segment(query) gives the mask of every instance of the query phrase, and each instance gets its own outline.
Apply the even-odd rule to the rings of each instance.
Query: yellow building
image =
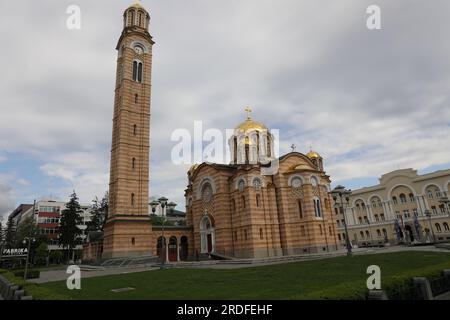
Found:
[[[404,169],[395,171],[382,175],[378,185],[367,187],[353,191],[350,197],[349,206],[346,210],[346,221],[348,226],[350,240],[353,246],[360,246],[384,244],[438,242],[450,241],[450,208],[448,202],[450,183],[450,170],[444,170],[422,175],[418,175],[416,170],[410,169]],[[344,244],[345,240],[344,223],[344,215],[335,209],[335,218],[338,228],[340,242]]]

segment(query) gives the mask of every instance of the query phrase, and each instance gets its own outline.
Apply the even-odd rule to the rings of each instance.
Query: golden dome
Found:
[[[321,158],[321,156],[316,152],[312,150],[309,150],[311,151],[307,153],[306,156],[311,159]]]
[[[257,130],[267,130],[268,128],[263,124],[259,122],[253,121],[252,119],[248,118],[238,126],[237,125],[236,130],[250,131]]]

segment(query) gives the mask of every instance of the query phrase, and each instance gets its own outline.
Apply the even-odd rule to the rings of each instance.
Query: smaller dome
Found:
[[[313,159],[321,158],[321,156],[316,152],[312,150],[310,150],[306,155],[308,158]]]
[[[193,164],[190,168],[188,172],[193,172],[198,168],[199,164]]]

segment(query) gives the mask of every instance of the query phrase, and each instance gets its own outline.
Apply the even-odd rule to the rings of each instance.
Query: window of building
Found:
[[[428,198],[431,199],[433,198],[433,192],[430,190],[428,190]]]
[[[137,126],[135,123],[133,126],[133,135],[136,135],[137,133]]]
[[[403,205],[404,204],[407,202],[405,194],[400,194],[399,199],[400,197],[400,201]]]
[[[132,169],[135,169],[136,159],[134,158],[132,158]]]
[[[338,240],[342,241],[341,240],[341,236],[342,235],[338,234]]]
[[[135,200],[135,194],[133,193],[131,193],[131,206],[134,206]]]
[[[364,232],[362,231],[360,231],[360,235],[361,239],[364,239]]]
[[[366,230],[366,238],[370,238],[370,234],[369,231]]]
[[[259,178],[255,178],[253,181],[253,185],[255,189],[260,190],[262,185],[262,183],[260,179]]]
[[[409,194],[410,202],[415,202],[415,198],[413,194],[411,193]]]
[[[238,190],[241,192],[243,192],[245,187],[245,182],[242,178],[238,183]]]
[[[362,224],[362,218],[360,217],[358,217],[359,224]]]
[[[310,180],[312,185],[315,187],[318,185],[318,181],[316,177],[311,177]]]
[[[381,221],[385,221],[385,217],[384,214],[380,214]]]
[[[438,189],[436,192],[436,198],[441,198],[441,193]]]
[[[134,236],[131,240],[132,245],[135,245],[135,239]]]
[[[443,204],[439,206],[441,213],[445,213],[446,211],[445,207]]]
[[[315,211],[315,217],[317,218],[321,218],[322,216],[321,210],[321,206],[320,199],[313,199],[313,203]]]
[[[380,237],[381,237],[381,232],[378,228],[377,230],[377,236]]]
[[[247,240],[247,231],[248,230],[244,229],[244,239]]]
[[[298,200],[297,204],[298,212],[300,219],[304,218],[303,217],[302,201],[300,200]]]
[[[246,201],[245,196],[242,196],[241,199],[242,204],[242,208],[245,209],[246,207]]]
[[[140,61],[139,60],[135,60],[133,63],[133,80],[137,82],[142,83],[143,75],[143,63]]]
[[[440,224],[438,223],[435,224],[435,225],[437,232],[441,232],[442,231],[441,228]]]
[[[410,218],[410,214],[409,210],[403,210],[403,214],[404,218]]]
[[[438,213],[437,210],[436,206],[432,206],[432,208],[431,206],[433,214],[437,214]]]
[[[418,212],[417,208],[414,208],[413,211],[413,215],[417,217],[418,216]]]
[[[450,231],[449,226],[447,222],[444,222],[443,225],[445,231]]]
[[[336,223],[339,228],[340,226],[340,221],[338,220],[336,220]]]
[[[378,214],[375,214],[374,217],[375,217],[375,221],[379,222],[377,221],[379,221],[379,217]]]
[[[138,94],[135,94],[135,103],[138,103]]]
[[[395,206],[396,204],[397,206],[398,201],[397,203],[397,198],[394,196],[392,199],[392,200]]]
[[[264,229],[260,228],[260,239],[263,239],[263,230]]]
[[[260,205],[260,196],[258,193],[256,196],[256,206],[259,207]]]

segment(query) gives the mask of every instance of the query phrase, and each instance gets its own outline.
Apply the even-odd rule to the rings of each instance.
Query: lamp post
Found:
[[[27,244],[28,242],[27,251],[26,262],[24,274],[24,280],[28,279],[27,278],[28,268],[29,262],[29,258],[31,247],[31,243],[33,242],[34,244],[35,240],[36,239],[29,237],[25,237],[23,241],[23,244]]]
[[[430,227],[431,233],[432,231],[433,243],[435,243],[435,236],[431,220],[431,215],[432,215],[430,210],[425,210],[425,214],[428,219]]]
[[[344,205],[348,205],[349,201],[349,197],[351,193],[351,190],[346,190],[344,186],[340,185],[336,187],[330,192],[333,198],[335,205],[336,206],[340,208],[342,213],[343,213],[344,219],[344,224],[346,241],[347,255],[347,256],[351,256],[352,254],[352,250],[349,238],[348,230],[345,212],[345,208]],[[344,204],[344,200],[345,198],[345,202]]]
[[[168,203],[168,199],[164,197],[160,197],[157,201],[152,201],[150,204],[153,213],[155,213],[157,207],[161,205],[161,210],[162,226],[161,231],[162,229],[162,235],[161,233],[162,241],[162,260],[161,269],[165,269],[166,257],[166,249],[167,251],[166,245],[166,241],[164,237],[165,225],[166,206],[171,211],[175,208],[177,204],[173,202]]]

